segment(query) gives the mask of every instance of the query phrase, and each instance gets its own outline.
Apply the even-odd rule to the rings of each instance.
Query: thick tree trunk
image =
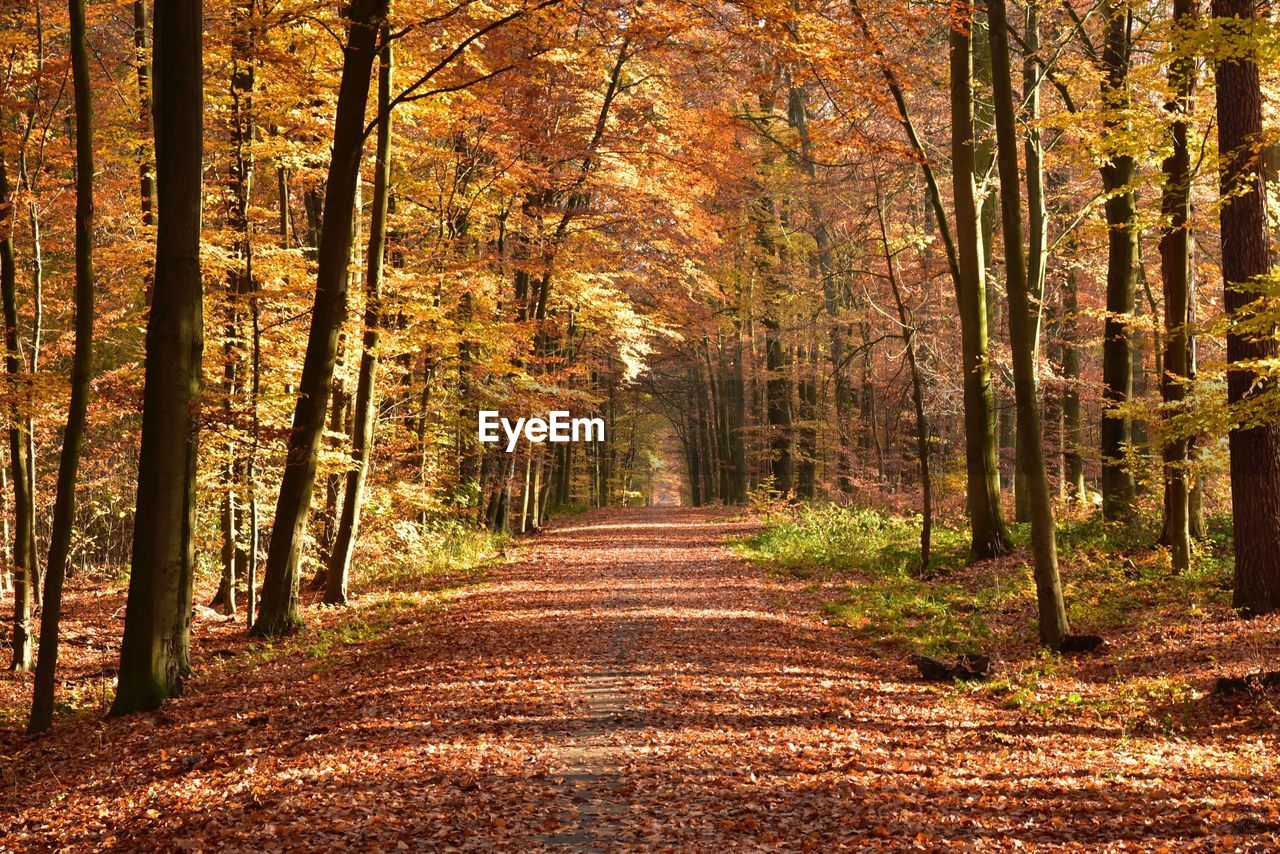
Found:
[[[1115,152],[1101,170],[1104,191],[1108,194],[1105,209],[1109,233],[1103,359],[1104,409],[1101,425],[1103,515],[1109,519],[1128,518],[1132,513],[1136,491],[1134,478],[1124,458],[1132,439],[1132,418],[1114,411],[1133,400],[1132,352],[1138,246],[1137,197],[1133,185],[1138,165],[1132,156]],[[1111,111],[1125,110],[1129,102],[1128,85],[1131,45],[1131,12],[1129,6],[1104,0],[1100,10],[1108,25],[1102,56],[1103,71],[1102,94],[1103,104]],[[1114,148],[1122,147],[1114,138],[1124,136],[1127,120],[1112,113],[1104,120]]]
[[[352,556],[358,532],[365,482],[372,450],[376,404],[375,400],[379,342],[382,319],[381,296],[386,240],[389,190],[391,174],[391,116],[389,108],[393,67],[392,49],[385,26],[380,60],[377,104],[380,117],[377,134],[372,216],[369,233],[365,295],[363,346],[356,395],[350,466],[345,476],[345,493],[328,563],[324,599],[326,604],[345,604]]]
[[[70,399],[60,458],[41,613],[41,628],[30,732],[45,731],[51,725],[54,694],[62,594],[75,519],[75,492],[92,381],[94,307],[93,230],[94,204],[93,198],[94,166],[92,83],[90,76],[84,0],[69,0],[70,48],[75,110],[76,148],[75,275],[75,326]]]
[[[1262,93],[1258,66],[1252,48],[1232,55],[1216,65],[1218,140],[1222,159],[1221,192],[1232,199],[1221,207],[1220,224],[1226,312],[1235,317],[1246,315],[1260,297],[1253,282],[1270,272],[1272,263],[1263,168],[1256,150],[1262,140]],[[1272,419],[1231,429],[1229,439],[1235,550],[1234,606],[1248,617],[1280,609],[1280,424]],[[1245,335],[1233,330],[1227,335],[1228,395],[1232,405],[1244,404],[1261,393],[1273,393],[1273,382],[1263,381],[1253,369],[1237,366],[1241,361],[1274,360],[1280,352],[1273,329]],[[1213,13],[1236,39],[1253,38],[1253,30],[1246,28],[1258,18],[1257,0],[1213,0]]]
[[[988,326],[985,270],[976,191],[976,171],[973,106],[972,41],[972,4],[966,0],[953,2],[953,23],[950,38],[950,54],[953,181],[956,227],[956,249],[959,271],[955,282],[962,341],[962,362],[968,510],[971,534],[971,555],[977,561],[1006,553],[1012,545],[1001,508],[992,383],[988,351]]]
[[[1187,118],[1191,110],[1196,71],[1194,54],[1189,53],[1189,35],[1196,24],[1199,0],[1174,0],[1173,16],[1179,35],[1174,44],[1175,56],[1169,67],[1169,81],[1174,98],[1166,108],[1175,116],[1171,131],[1173,150],[1163,163],[1165,181],[1162,196],[1163,230],[1159,245],[1164,303],[1165,357],[1161,388],[1165,409],[1165,438],[1163,451],[1166,533],[1174,573],[1187,571],[1191,565],[1188,441],[1175,433],[1182,427],[1172,422],[1182,407],[1191,373],[1189,335],[1191,280],[1193,275],[1190,221],[1190,155]]]
[[[27,671],[32,663],[34,591],[32,565],[32,545],[34,518],[26,432],[23,428],[25,417],[16,404],[8,413],[10,465],[14,501],[12,555],[14,605],[12,639],[12,670]],[[23,369],[18,330],[16,264],[13,235],[16,208],[4,158],[0,153],[0,294],[3,300],[4,338],[6,351],[5,368],[11,382],[10,391],[18,401]]]
[[[1013,359],[1019,434],[1024,437],[1020,450],[1027,458],[1026,469],[1031,511],[1032,542],[1041,642],[1052,649],[1058,649],[1069,632],[1057,561],[1055,523],[1045,462],[1035,367],[1035,338],[1031,327],[1030,282],[1023,249],[1022,219],[1017,150],[1016,114],[1011,82],[1008,26],[1004,0],[989,0],[990,39],[993,69],[993,96],[995,105],[1003,230],[1005,239],[1010,336]]]
[[[153,304],[148,323],[143,418],[136,518],[147,522],[136,527],[117,694],[111,712],[115,716],[154,708],[180,692],[182,678],[191,671],[189,647],[195,550],[197,451],[203,341],[203,294],[200,258],[203,122],[202,8],[199,0],[171,1],[157,7],[155,32],[158,222]]]
[[[346,311],[349,262],[359,163],[364,139],[363,123],[379,31],[387,13],[388,0],[355,0],[345,10],[350,23],[339,92],[318,257],[317,286],[311,326],[268,555],[260,612],[251,632],[258,636],[276,636],[301,626],[298,603],[298,570],[314,485],[317,458],[334,371],[338,337]]]

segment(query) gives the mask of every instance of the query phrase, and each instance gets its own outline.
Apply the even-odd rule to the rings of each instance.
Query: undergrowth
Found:
[[[810,581],[815,589],[826,589],[823,611],[829,622],[847,627],[876,645],[936,655],[973,652],[1018,638],[1034,637],[1034,586],[1027,563],[1020,558],[969,566],[967,530],[944,524],[934,527],[933,556],[926,574],[918,574],[920,517],[892,516],[864,508],[812,503],[795,508],[774,507],[760,516],[764,524],[759,532],[734,544],[742,555],[776,573]],[[1127,630],[1177,614],[1184,615],[1227,603],[1231,570],[1230,531],[1220,524],[1211,527],[1210,537],[1198,544],[1193,570],[1179,575],[1171,575],[1168,555],[1143,528],[1108,522],[1093,516],[1063,522],[1058,534],[1060,564],[1070,619],[1078,631],[1100,632]],[[1019,548],[1030,538],[1025,525],[1015,525],[1012,532]]]
[[[511,535],[476,528],[470,524],[456,520],[446,519],[420,524],[413,522],[404,523],[396,527],[395,553],[367,560],[354,567],[357,578],[354,589],[402,588],[407,586],[417,589],[436,590],[477,579],[489,565],[503,556]]]

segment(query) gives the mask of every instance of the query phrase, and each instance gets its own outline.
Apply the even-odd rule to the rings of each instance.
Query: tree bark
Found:
[[[1047,258],[1047,215],[1045,199],[1043,158],[1044,152],[1038,121],[1040,117],[1040,71],[1036,60],[1040,47],[1039,22],[1036,3],[1027,3],[1023,44],[1023,83],[1022,98],[1026,127],[1023,141],[1028,218],[1028,236],[1027,274],[1033,354],[1038,374]],[[1024,438],[1019,432],[1014,445],[1019,449],[1014,462],[1015,519],[1020,522],[1029,522],[1031,514],[1028,473],[1025,467],[1027,456],[1020,452]]]
[[[1189,53],[1189,35],[1196,25],[1199,0],[1174,0],[1173,18],[1176,29],[1175,54],[1167,73],[1174,98],[1166,108],[1175,115],[1171,130],[1173,150],[1163,163],[1165,181],[1162,196],[1162,213],[1166,219],[1159,244],[1164,305],[1165,353],[1161,388],[1165,409],[1165,435],[1163,451],[1166,531],[1174,573],[1187,571],[1191,564],[1188,442],[1172,419],[1181,411],[1191,374],[1189,333],[1191,280],[1193,275],[1192,238],[1189,223],[1191,209],[1190,186],[1190,155],[1187,118],[1191,112],[1196,72],[1194,55]]]
[[[1129,518],[1132,514],[1136,492],[1134,478],[1124,458],[1132,439],[1132,418],[1114,410],[1130,403],[1133,398],[1132,341],[1136,286],[1135,271],[1138,251],[1137,198],[1133,185],[1138,165],[1132,156],[1114,152],[1101,169],[1103,187],[1107,195],[1105,210],[1109,233],[1103,357],[1104,409],[1101,425],[1103,515],[1109,519]],[[1105,120],[1106,131],[1113,137],[1123,135],[1127,119],[1114,117],[1129,105],[1128,80],[1131,46],[1131,13],[1127,2],[1121,5],[1105,0],[1099,8],[1108,25],[1102,55],[1102,101],[1109,112]]]
[[[1262,93],[1251,28],[1258,16],[1257,0],[1213,0],[1213,12],[1227,33],[1244,44],[1216,64],[1218,139],[1222,160],[1221,193],[1232,198],[1221,207],[1220,220],[1225,309],[1232,318],[1246,317],[1260,298],[1254,282],[1271,271],[1272,253],[1269,245],[1264,172],[1256,150],[1262,139]],[[1255,420],[1231,429],[1229,439],[1235,554],[1233,605],[1246,617],[1280,610],[1280,422]],[[1247,406],[1258,394],[1274,394],[1274,384],[1239,362],[1275,359],[1279,353],[1274,329],[1244,335],[1233,329],[1227,336],[1228,398],[1233,407]]]
[[[381,295],[386,239],[389,190],[391,175],[391,112],[388,108],[393,70],[393,54],[388,32],[384,24],[379,65],[378,98],[379,122],[377,132],[375,173],[365,281],[365,298],[363,348],[357,385],[350,465],[345,477],[345,492],[340,515],[328,562],[324,601],[328,604],[345,604],[348,597],[348,583],[351,561],[358,531],[365,482],[372,450],[376,404],[375,400],[380,332],[382,322]]]
[[[345,52],[335,120],[332,153],[326,187],[318,260],[317,283],[311,326],[267,561],[260,612],[251,632],[257,636],[276,636],[300,627],[302,621],[298,611],[299,564],[314,485],[318,453],[334,371],[338,338],[347,309],[348,265],[353,235],[353,219],[360,157],[364,140],[363,122],[380,28],[387,14],[388,0],[355,0],[344,11],[350,23]]]
[[[1008,551],[1012,546],[1001,506],[992,381],[988,351],[988,328],[986,283],[976,186],[976,158],[974,134],[972,51],[972,3],[967,0],[955,0],[950,38],[950,90],[952,129],[953,186],[956,224],[956,251],[959,270],[955,282],[962,341],[962,362],[968,510],[971,534],[971,556],[976,560],[992,558]]]
[[[143,139],[138,148],[138,171],[142,220],[145,225],[153,225],[156,202],[155,171],[154,157],[150,141],[152,134],[153,87],[149,29],[150,19],[148,0],[133,0],[135,58],[140,128]]]
[[[1015,107],[1012,89],[1008,29],[1004,0],[990,0],[988,6],[993,72],[993,95],[996,115],[998,162],[1000,176],[1002,219],[1006,253],[1006,281],[1019,434],[1024,437],[1020,450],[1027,458],[1025,466],[1031,510],[1032,542],[1041,642],[1051,649],[1058,649],[1069,632],[1057,562],[1055,526],[1045,459],[1036,377],[1034,332],[1031,327],[1030,280],[1024,254]]]
[[[14,501],[12,555],[14,601],[11,668],[15,671],[27,671],[32,663],[34,591],[32,565],[32,542],[34,518],[26,432],[23,428],[25,418],[16,402],[25,398],[20,391],[23,371],[18,330],[16,264],[13,235],[16,212],[15,202],[4,159],[0,153],[0,293],[3,303],[4,335],[6,352],[5,365],[9,380],[8,394],[15,403],[8,413],[10,465]]]
[[[76,162],[75,263],[75,323],[70,399],[60,458],[41,613],[41,631],[33,703],[29,732],[46,731],[52,720],[62,593],[75,518],[76,482],[85,429],[92,377],[94,310],[93,231],[94,203],[93,199],[94,165],[92,85],[89,68],[89,50],[86,36],[84,0],[69,0],[70,50],[75,110]]]
[[[896,269],[895,256],[891,247],[878,180],[876,181],[877,205],[876,209],[888,280],[890,284],[898,316],[899,332],[907,356],[911,379],[912,396],[916,419],[916,439],[920,470],[922,497],[922,521],[918,575],[923,576],[927,573],[931,557],[932,507],[932,482],[930,466],[930,429],[925,407],[923,382],[916,351],[916,329],[905,303]]]
[[[242,3],[234,10],[234,34],[230,89],[232,97],[231,127],[233,150],[228,181],[230,196],[227,226],[237,237],[235,264],[229,275],[223,348],[223,416],[227,433],[221,517],[222,537],[222,580],[210,607],[220,607],[227,616],[236,613],[236,580],[248,558],[242,545],[245,509],[240,493],[245,477],[246,464],[242,438],[236,424],[237,402],[244,390],[241,349],[244,341],[242,303],[254,289],[252,229],[249,206],[252,195],[255,162],[252,147],[254,136],[253,97],[255,78],[253,60],[254,4]]]
[[[1078,293],[1078,270],[1073,266],[1068,268],[1063,286],[1062,351],[1063,379],[1063,420],[1065,471],[1069,496],[1082,505],[1087,503],[1084,462],[1080,394],[1081,373],[1080,364],[1080,335]],[[1072,239],[1068,245],[1070,249],[1076,245]]]
[[[110,714],[119,715],[152,709],[181,692],[182,679],[190,672],[190,635],[195,546],[197,456],[203,344],[203,289],[200,256],[203,126],[202,7],[200,0],[170,1],[156,8],[155,45],[158,211],[154,297],[147,332],[146,374],[136,518],[146,522],[136,527],[117,695]]]

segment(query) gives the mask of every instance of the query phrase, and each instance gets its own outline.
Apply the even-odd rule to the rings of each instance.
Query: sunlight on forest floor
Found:
[[[1017,555],[977,567],[951,566],[925,589],[890,560],[864,568],[861,561],[894,551],[913,526],[867,517],[825,529],[861,531],[839,542],[856,551],[830,562],[796,547],[768,569],[734,557],[731,542],[757,560],[798,541],[833,542],[813,528],[831,510],[763,520],[731,511],[653,508],[590,511],[506,548],[506,562],[441,577],[426,573],[415,590],[404,577],[340,610],[307,603],[305,630],[272,644],[249,640],[239,623],[198,608],[195,628],[197,672],[184,695],[154,714],[105,720],[115,638],[86,636],[87,625],[118,626],[122,588],[81,584],[69,602],[69,683],[104,695],[64,711],[53,733],[31,740],[9,725],[26,698],[19,679],[4,679],[5,731],[0,737],[0,846],[22,851],[67,846],[282,849],[356,843],[371,848],[713,847],[769,846],[804,838],[816,845],[900,848],[1051,846],[1122,841],[1139,848],[1280,844],[1275,707],[1267,697],[1227,704],[1204,696],[1214,675],[1264,664],[1280,630],[1280,620],[1235,621],[1221,603],[1214,571],[1170,586],[1142,554],[1114,554],[1090,533],[1072,547],[1068,580],[1106,585],[1139,628],[1112,636],[1102,655],[1074,658],[1041,654],[1035,647],[1027,576]],[[1000,658],[997,678],[982,685],[925,685],[905,660],[908,649],[956,649],[973,642]],[[1081,601],[1074,616],[1083,628],[1103,627],[1108,609]]]

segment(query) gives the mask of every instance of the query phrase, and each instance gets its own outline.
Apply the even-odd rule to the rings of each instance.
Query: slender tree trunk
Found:
[[[808,181],[807,198],[816,247],[814,273],[820,281],[824,309],[829,323],[828,340],[833,382],[836,437],[835,471],[837,487],[843,495],[853,491],[852,472],[852,446],[849,422],[852,416],[852,394],[847,367],[845,329],[839,318],[842,306],[831,259],[832,251],[830,235],[819,202],[819,189],[816,185],[817,170],[813,155],[813,146],[808,126],[808,107],[804,89],[797,86],[791,88],[788,105],[789,121],[799,136],[801,147],[801,164]],[[812,483],[804,491],[812,498]]]
[[[1196,72],[1194,55],[1188,52],[1189,37],[1198,16],[1198,0],[1174,0],[1173,17],[1178,34],[1174,42],[1175,55],[1169,67],[1169,81],[1174,98],[1166,107],[1174,116],[1172,131],[1173,150],[1163,163],[1165,180],[1162,198],[1162,212],[1167,219],[1159,243],[1164,302],[1165,355],[1161,389],[1165,406],[1164,475],[1166,531],[1174,572],[1188,571],[1191,561],[1188,448],[1187,438],[1176,434],[1182,428],[1172,421],[1181,408],[1191,374],[1189,341],[1190,287],[1193,272],[1190,220],[1190,154],[1187,118],[1191,112]]]
[[[117,694],[110,713],[117,715],[153,709],[181,691],[182,678],[190,672],[190,627],[195,559],[196,485],[203,332],[203,292],[200,260],[203,124],[202,5],[200,0],[171,0],[156,8],[155,41],[158,213],[154,299],[148,324],[144,404],[136,518],[149,522],[136,527]]]
[[[358,531],[365,484],[372,450],[376,403],[375,399],[381,322],[381,292],[386,241],[386,227],[391,169],[391,116],[389,108],[393,67],[392,47],[384,24],[379,65],[378,96],[379,123],[377,133],[375,174],[365,282],[365,300],[363,346],[355,402],[355,421],[352,433],[351,462],[345,478],[345,494],[328,564],[324,600],[327,604],[345,604],[352,556]]]
[[[1080,336],[1078,294],[1078,270],[1073,266],[1068,268],[1063,288],[1062,351],[1063,377],[1063,417],[1065,469],[1069,495],[1082,505],[1087,502],[1084,466],[1080,393],[1081,372],[1080,367]],[[1068,243],[1069,250],[1075,247],[1074,240]]]
[[[16,402],[24,398],[20,392],[23,370],[18,329],[16,266],[13,235],[16,208],[4,158],[0,153],[0,291],[3,301],[4,335],[6,351],[5,363],[10,382],[9,393],[15,403],[9,414],[9,444],[14,503],[14,518],[12,554],[14,605],[12,639],[12,670],[27,671],[32,663],[33,576],[31,551],[34,520],[28,452],[23,417]]]
[[[734,343],[733,366],[733,378],[729,404],[729,436],[732,472],[731,483],[733,495],[732,502],[745,505],[750,488],[750,474],[747,463],[746,442],[747,404],[745,367],[746,349],[744,345],[742,325],[740,321]]]
[[[1024,36],[1022,104],[1025,111],[1026,128],[1023,143],[1025,163],[1025,178],[1028,213],[1028,245],[1027,262],[1028,292],[1031,313],[1029,319],[1033,342],[1033,358],[1038,367],[1040,354],[1041,326],[1047,259],[1046,225],[1047,221],[1044,186],[1043,147],[1038,123],[1040,116],[1040,73],[1036,58],[1040,48],[1039,23],[1036,3],[1027,3]],[[1027,455],[1021,452],[1024,437],[1019,432],[1015,443],[1019,451],[1015,456],[1015,502],[1016,520],[1029,523],[1031,516],[1028,473],[1026,469]]]
[[[990,0],[988,9],[993,70],[993,96],[995,105],[1003,229],[1005,238],[1010,337],[1014,365],[1015,389],[1019,433],[1025,437],[1021,450],[1027,457],[1026,469],[1031,510],[1032,539],[1041,642],[1050,648],[1058,649],[1069,632],[1057,561],[1055,524],[1045,461],[1036,377],[1034,333],[1031,327],[1030,282],[1024,254],[1017,146],[1016,115],[1011,81],[1008,27],[1004,0]]]
[[[1216,64],[1218,137],[1222,161],[1221,192],[1232,199],[1222,206],[1220,217],[1225,308],[1232,317],[1246,316],[1260,296],[1254,288],[1254,281],[1270,272],[1272,263],[1266,207],[1265,178],[1258,151],[1262,141],[1263,100],[1253,30],[1248,28],[1259,16],[1257,0],[1213,0],[1213,13],[1236,39],[1249,39],[1246,50],[1237,50]],[[1234,428],[1229,433],[1230,461],[1235,550],[1234,606],[1248,617],[1280,609],[1280,422],[1270,420]],[[1233,330],[1227,335],[1228,393],[1230,403],[1239,407],[1262,393],[1274,393],[1274,382],[1262,380],[1254,369],[1238,365],[1251,360],[1274,360],[1280,352],[1273,329],[1246,334]]]
[[[75,275],[75,326],[70,398],[59,466],[41,616],[41,629],[33,703],[29,732],[47,731],[52,721],[62,595],[75,518],[75,494],[92,378],[94,310],[93,230],[94,204],[93,197],[94,163],[92,84],[89,68],[89,50],[86,36],[84,0],[69,0],[70,48],[75,109],[76,149]]]
[[[796,384],[798,405],[799,425],[797,429],[796,494],[801,499],[811,500],[815,497],[818,455],[816,422],[819,398],[817,383],[818,367],[816,341],[811,346],[798,348],[796,363],[799,376]]]
[[[37,203],[33,196],[28,202],[28,218],[31,240],[31,278],[32,318],[29,369],[32,376],[36,375],[40,367],[43,324],[43,287],[44,277],[42,231]],[[28,484],[26,493],[33,522],[30,528],[30,542],[27,550],[32,588],[38,600],[39,578],[39,551],[37,543],[35,520],[35,478],[37,463],[35,440],[35,421],[30,406],[26,415],[25,434]],[[35,196],[27,164],[25,147],[20,156],[22,183],[30,195]]]
[[[916,438],[919,461],[922,496],[922,516],[921,545],[918,573],[922,577],[927,573],[931,555],[932,509],[932,482],[930,466],[930,429],[925,407],[923,382],[916,351],[916,328],[909,315],[898,279],[893,251],[890,246],[883,203],[877,179],[877,214],[887,273],[897,311],[900,334],[907,357],[911,378],[912,396],[916,419]]]
[[[260,613],[252,631],[257,636],[277,636],[302,625],[298,609],[298,569],[314,484],[317,458],[334,371],[338,337],[346,311],[349,262],[360,156],[364,139],[363,123],[379,33],[387,12],[388,0],[355,0],[344,11],[350,22],[339,93],[330,166],[326,187],[316,291],[310,333],[268,555]]]
[[[1138,165],[1132,156],[1115,152],[1101,168],[1104,191],[1108,194],[1105,209],[1109,233],[1103,360],[1104,408],[1101,433],[1103,515],[1110,520],[1131,517],[1136,492],[1134,478],[1124,457],[1132,439],[1132,419],[1115,411],[1133,400],[1132,352],[1138,246],[1137,197],[1133,185]],[[1112,111],[1123,111],[1129,104],[1128,79],[1130,60],[1132,15],[1128,4],[1104,0],[1100,8],[1108,24],[1102,57],[1103,70],[1102,95],[1104,106]],[[1119,148],[1127,126],[1127,119],[1110,114],[1104,119],[1112,147]]]
[[[953,179],[956,219],[956,246],[959,271],[956,281],[956,294],[961,328],[968,509],[971,533],[971,555],[976,561],[997,556],[1012,548],[1001,505],[992,380],[989,364],[986,283],[977,198],[973,106],[972,39],[972,3],[967,0],[954,0],[950,55]]]
[[[138,169],[142,220],[145,225],[153,225],[156,199],[154,155],[152,151],[151,138],[153,134],[152,121],[152,74],[149,27],[150,15],[148,0],[133,0],[135,62],[139,104],[139,124],[143,139],[138,148]]]
[[[0,595],[11,593],[13,589],[13,580],[10,568],[14,566],[14,554],[11,538],[11,527],[9,522],[10,510],[8,494],[10,484],[9,465],[0,466],[0,492],[3,496],[0,506],[0,512],[4,512],[3,519],[0,523],[0,533],[3,537],[3,556],[4,565],[0,569]]]
[[[234,36],[231,76],[233,150],[229,178],[230,201],[227,225],[237,236],[236,264],[229,274],[223,354],[223,412],[227,433],[221,518],[222,536],[222,581],[210,607],[220,607],[227,616],[235,613],[237,576],[247,556],[241,545],[245,514],[240,492],[245,476],[243,441],[236,424],[237,402],[243,391],[242,355],[243,333],[242,303],[254,289],[252,225],[248,210],[252,195],[255,163],[252,147],[254,135],[253,99],[254,83],[253,3],[241,3],[234,10]]]

